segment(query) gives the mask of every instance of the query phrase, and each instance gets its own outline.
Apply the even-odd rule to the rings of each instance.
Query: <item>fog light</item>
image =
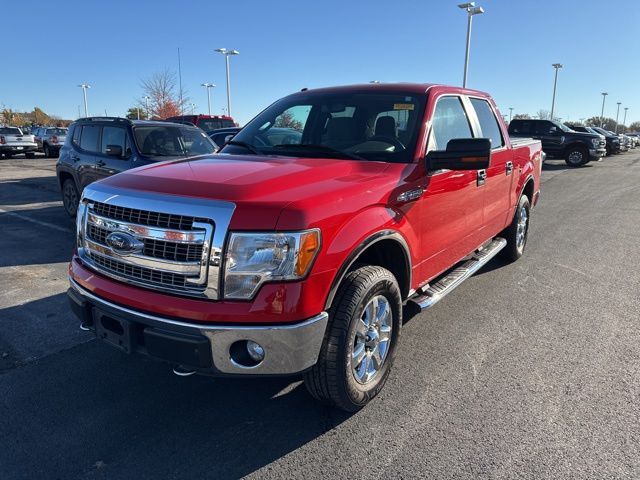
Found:
[[[246,344],[247,352],[253,361],[257,362],[261,362],[264,358],[265,355],[263,347],[254,341],[248,340]]]

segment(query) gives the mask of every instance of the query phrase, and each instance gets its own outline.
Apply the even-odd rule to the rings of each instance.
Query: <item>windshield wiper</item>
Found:
[[[368,160],[358,155],[329,147],[325,145],[315,144],[279,144],[274,146],[274,148],[289,149],[295,149],[307,151],[314,151],[320,153],[330,154],[334,157],[342,158],[346,158],[354,160]]]
[[[262,152],[253,145],[249,143],[241,141],[235,140],[231,140],[227,142],[227,145],[234,145],[238,146],[243,147],[248,150],[255,154],[262,154]]]

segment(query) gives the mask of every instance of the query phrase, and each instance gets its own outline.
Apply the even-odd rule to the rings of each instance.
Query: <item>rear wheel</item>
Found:
[[[73,179],[66,179],[63,183],[62,190],[63,204],[66,212],[71,218],[75,218],[79,202],[79,195]]]
[[[588,152],[585,148],[580,146],[576,146],[569,149],[566,154],[565,161],[569,166],[574,167],[579,167],[584,165],[590,161]]]
[[[512,223],[503,233],[503,237],[507,240],[507,244],[503,251],[506,258],[512,261],[516,261],[523,255],[528,237],[530,217],[530,203],[528,197],[523,194],[520,198]]]
[[[48,144],[45,143],[43,147],[43,151],[46,158],[50,158],[51,156],[51,152],[49,147]]]
[[[393,362],[402,322],[402,304],[400,290],[393,273],[379,266],[364,266],[347,274],[339,289],[330,312],[329,322],[318,361],[304,376],[306,387],[312,396],[319,400],[347,411],[356,411],[365,405],[378,394],[385,384]]]

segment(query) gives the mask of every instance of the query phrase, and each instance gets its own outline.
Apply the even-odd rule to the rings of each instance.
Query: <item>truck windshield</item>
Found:
[[[420,126],[424,111],[425,97],[401,92],[339,92],[335,93],[305,92],[289,96],[270,106],[245,126],[221,152],[234,153],[353,159],[394,162],[412,162]]]
[[[231,120],[225,119],[200,119],[197,124],[197,126],[206,132],[220,128],[235,127],[235,123]]]
[[[202,131],[193,127],[159,126],[142,126],[134,127],[134,135],[136,143],[141,154],[147,156],[167,157],[174,156],[191,156],[215,153],[215,146],[206,134]]]
[[[47,134],[52,135],[57,135],[62,136],[67,134],[67,129],[63,128],[56,128],[54,129],[47,129]]]

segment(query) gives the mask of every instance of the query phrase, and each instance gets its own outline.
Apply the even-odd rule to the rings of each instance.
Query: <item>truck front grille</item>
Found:
[[[195,221],[208,221],[205,219],[198,219],[194,217],[149,211],[97,202],[93,203],[93,209],[98,215],[135,224],[180,230],[191,230]]]
[[[150,286],[160,286],[180,289],[175,292],[178,293],[187,286],[186,281],[186,276],[178,274],[153,270],[148,268],[131,265],[113,258],[90,252],[89,255],[94,264],[104,271],[110,273],[146,284]]]

